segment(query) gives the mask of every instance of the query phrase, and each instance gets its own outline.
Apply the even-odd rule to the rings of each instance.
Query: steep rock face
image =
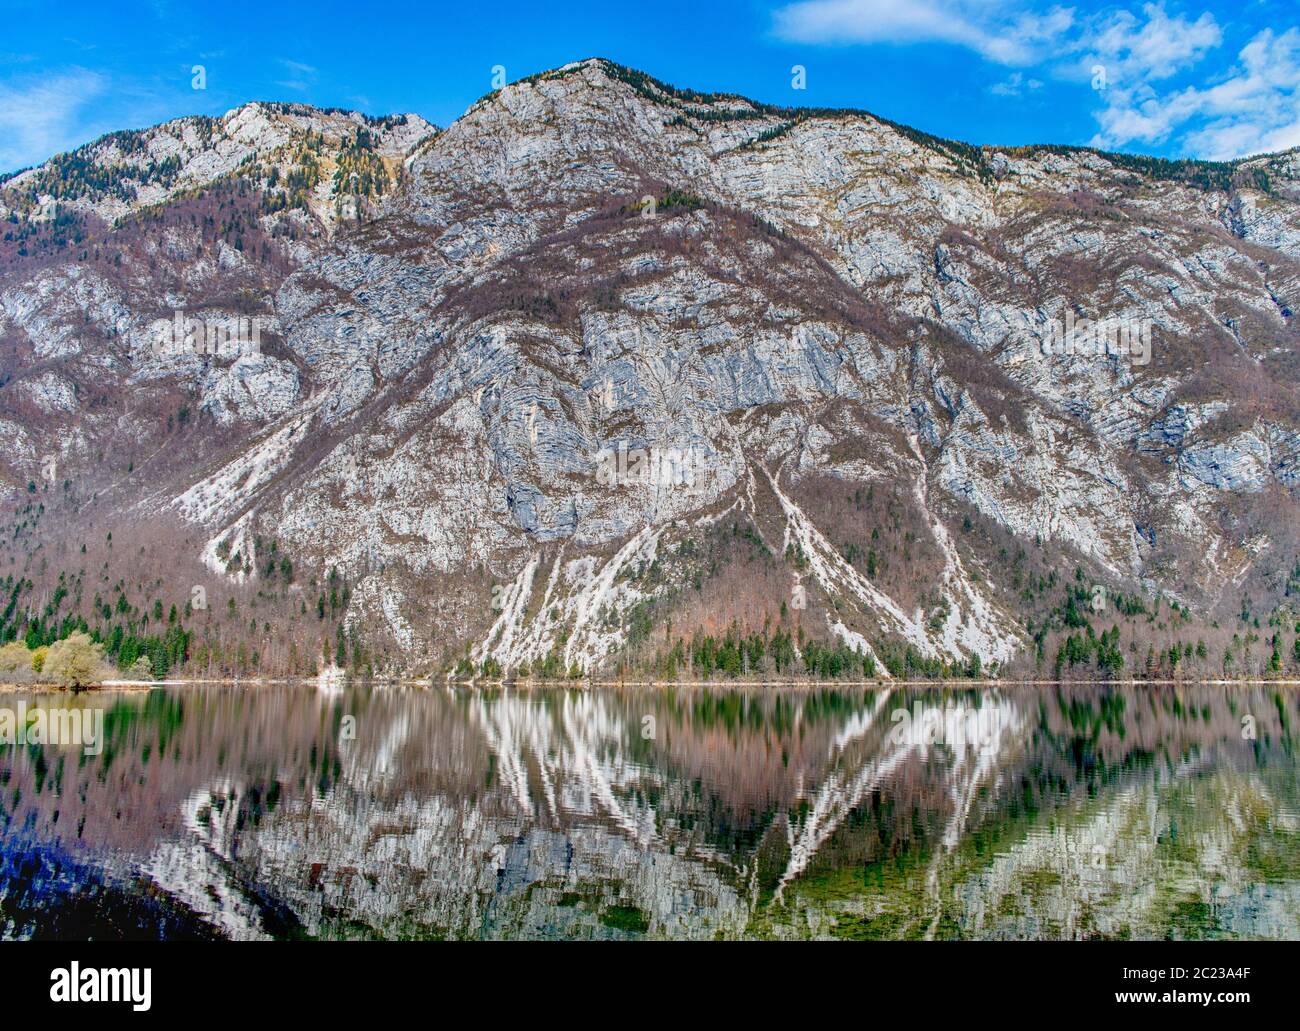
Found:
[[[146,130],[116,132],[39,167],[21,172],[4,182],[6,195],[0,213],[27,212],[38,220],[55,218],[55,207],[92,214],[107,223],[205,187],[240,170],[256,179],[274,173],[273,187],[284,176],[286,192],[299,189],[309,192],[313,213],[328,215],[334,196],[350,192],[357,163],[348,159],[364,153],[368,170],[390,169],[433,132],[433,127],[417,114],[375,119],[353,112],[320,110],[299,104],[254,103],[241,106],[219,119],[187,116]],[[358,134],[365,134],[365,145],[358,148]],[[333,182],[330,173],[340,173]]]
[[[92,480],[96,454],[116,446],[163,464],[111,503],[137,520],[175,514],[202,537],[188,557],[230,584],[256,584],[275,544],[307,569],[338,571],[352,587],[343,630],[378,643],[403,668],[444,669],[466,654],[477,664],[595,670],[654,653],[694,628],[757,627],[791,607],[804,610],[800,629],[886,663],[882,647],[904,646],[933,661],[1005,663],[1026,652],[1032,622],[1003,538],[1126,589],[1165,593],[1210,615],[1291,564],[1298,417],[1292,307],[1300,277],[1295,154],[1225,166],[1169,166],[1062,148],[974,150],[854,112],[799,112],[682,91],[598,59],[569,66],[494,92],[439,134],[422,122],[253,104],[212,123],[187,120],[101,142],[0,184],[0,198],[36,228],[0,278],[9,482],[21,489],[51,451]],[[210,320],[256,312],[265,344],[233,361],[190,353],[158,354],[149,334],[175,311]],[[761,572],[731,585],[696,549],[743,528]],[[84,217],[81,239],[48,242],[44,189],[86,166],[65,203]],[[179,403],[212,433],[159,449],[162,412]],[[899,553],[888,573],[873,544],[886,523]],[[96,261],[73,261],[68,248],[95,249]],[[122,219],[96,236],[92,219]]]

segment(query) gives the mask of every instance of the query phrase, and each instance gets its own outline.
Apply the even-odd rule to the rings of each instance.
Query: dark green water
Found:
[[[1279,686],[1025,686],[959,691],[911,688],[487,690],[477,689],[207,685],[87,698],[105,709],[105,747],[95,756],[73,746],[0,745],[0,937],[901,938],[1300,938],[1300,792],[1294,747],[1300,692]],[[15,708],[20,696],[0,695],[0,708]],[[31,704],[68,705],[50,696]]]

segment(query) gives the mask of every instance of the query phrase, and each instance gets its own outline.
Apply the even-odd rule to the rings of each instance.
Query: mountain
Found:
[[[325,657],[362,670],[415,673],[891,676],[1103,671],[1106,675],[1243,672],[1295,667],[1300,422],[1294,310],[1300,301],[1300,154],[1294,151],[1226,164],[1163,161],[1066,147],[972,148],[856,111],[788,109],[670,87],[642,73],[594,58],[489,93],[441,132],[413,114],[380,119],[273,103],[111,136],[0,182],[0,478],[12,518],[0,547],[7,606],[0,634],[40,643],[85,623],[121,662],[123,648],[192,671],[308,671]]]

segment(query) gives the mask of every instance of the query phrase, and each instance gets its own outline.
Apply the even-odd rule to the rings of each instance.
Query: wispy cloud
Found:
[[[309,64],[285,58],[281,58],[278,62],[291,71],[307,77],[314,77],[317,73],[317,68]]]
[[[1169,16],[1162,5],[1150,3],[1143,6],[1141,17],[1129,11],[1117,11],[1089,23],[1075,46],[1082,52],[1081,65],[1106,64],[1111,80],[1132,81],[1160,81],[1198,63],[1211,51],[1222,44],[1222,31],[1212,14],[1205,12],[1194,20],[1183,16]]]
[[[1270,29],[1259,31],[1239,53],[1236,65],[1214,85],[1205,88],[1189,87],[1160,95],[1148,82],[1112,91],[1105,108],[1099,113],[1100,129],[1093,142],[1099,146],[1120,146],[1135,142],[1157,145],[1173,137],[1179,139],[1190,153],[1218,160],[1300,146],[1300,29],[1291,28],[1277,35]]]
[[[986,59],[1004,65],[1029,65],[1043,60],[1046,50],[1074,23],[1073,9],[1055,6],[1040,15],[1026,5],[1005,0],[917,0],[903,4],[894,0],[800,0],[775,11],[776,34],[791,42],[834,44],[891,43],[945,43],[968,48]]]
[[[1172,15],[1161,1],[1081,15],[1074,7],[1033,5],[1029,0],[919,0],[910,4],[891,0],[798,0],[774,12],[776,34],[789,41],[824,45],[945,43],[969,49],[988,62],[1019,69],[988,88],[996,97],[1017,98],[1042,85],[1042,77],[1083,84],[1095,80],[1100,69],[1106,87],[1097,91],[1095,146],[1112,148],[1135,144],[1167,146],[1194,156],[1224,159],[1300,145],[1300,28],[1262,29],[1239,51],[1235,65],[1207,60],[1223,51],[1224,29],[1210,12]],[[1190,74],[1199,74],[1206,85],[1185,85]]]
[[[1022,72],[1012,72],[1005,80],[996,83],[989,87],[989,92],[997,96],[1020,97],[1026,90],[1033,92],[1042,88],[1044,82],[1035,78],[1026,79]]]
[[[74,69],[64,73],[23,82],[0,85],[0,169],[12,170],[41,162],[53,154],[84,142],[89,136],[83,118],[84,106],[104,92],[107,83],[103,75],[83,69]]]
[[[276,85],[298,92],[307,92],[314,86],[318,71],[316,67],[302,62],[285,58],[279,58],[277,62],[294,76],[290,78],[276,81]]]

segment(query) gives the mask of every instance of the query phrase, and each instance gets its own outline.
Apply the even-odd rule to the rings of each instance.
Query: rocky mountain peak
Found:
[[[399,169],[406,156],[436,129],[417,114],[377,118],[350,111],[324,110],[301,104],[249,102],[217,118],[185,116],[148,129],[115,132],[0,183],[1,213],[50,220],[58,207],[110,222],[237,174],[267,175],[274,167],[277,179],[295,173],[313,190],[342,166],[349,170],[357,155],[388,172]],[[324,213],[336,193],[347,191],[341,183],[316,192],[316,213]]]
[[[1283,611],[1293,584],[1300,428],[1293,315],[1300,300],[1300,217],[1294,153],[1227,164],[1161,161],[1065,147],[987,148],[944,140],[866,113],[785,108],[678,88],[598,58],[523,79],[483,98],[443,132],[414,115],[380,118],[268,102],[104,138],[0,184],[9,221],[0,254],[0,432],[15,523],[5,557],[35,585],[38,576],[99,577],[144,583],[121,550],[165,534],[175,546],[144,559],[153,583],[199,586],[243,615],[204,624],[230,650],[253,638],[286,669],[320,653],[319,635],[386,668],[435,672],[731,669],[781,673],[788,663],[881,676],[959,675],[1064,662],[1131,670],[1195,632],[1215,661],[1260,662],[1234,620]],[[96,546],[84,561],[53,546],[79,534]]]

